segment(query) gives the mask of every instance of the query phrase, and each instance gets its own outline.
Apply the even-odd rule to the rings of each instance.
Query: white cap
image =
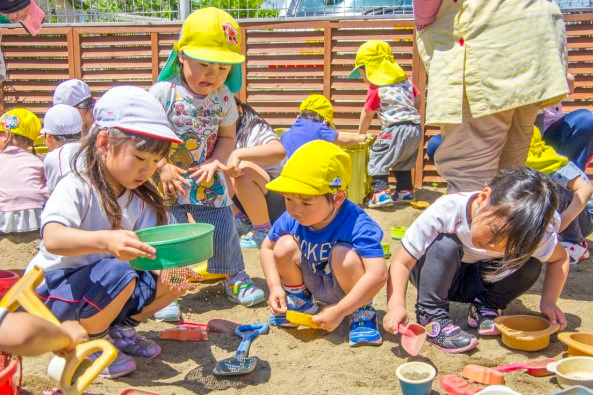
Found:
[[[180,144],[184,143],[171,129],[164,109],[160,102],[150,93],[142,88],[131,86],[119,86],[113,88],[108,91],[96,102],[93,112],[96,125],[102,128],[114,127],[125,131],[169,141]]]
[[[63,104],[59,104],[50,108],[45,114],[42,128],[40,134],[63,135],[69,135],[81,133],[83,123],[82,118],[78,110],[71,106]]]
[[[53,98],[53,104],[66,104],[74,107],[86,100],[92,97],[90,87],[83,81],[76,79],[70,79],[59,84],[56,88]]]

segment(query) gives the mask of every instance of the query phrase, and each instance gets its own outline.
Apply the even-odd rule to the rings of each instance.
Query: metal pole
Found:
[[[189,16],[191,8],[190,3],[191,0],[180,0],[179,2],[180,20],[184,20]]]

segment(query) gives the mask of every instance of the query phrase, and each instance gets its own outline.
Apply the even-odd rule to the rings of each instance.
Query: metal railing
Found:
[[[301,18],[328,19],[392,18],[405,19],[413,17],[412,0],[37,0],[47,14],[46,23],[50,24],[134,22],[143,23],[157,23],[183,20],[193,10],[209,6],[215,6],[226,10],[238,20],[267,18],[276,19],[297,19]],[[593,11],[593,0],[556,0],[564,13],[587,12]]]

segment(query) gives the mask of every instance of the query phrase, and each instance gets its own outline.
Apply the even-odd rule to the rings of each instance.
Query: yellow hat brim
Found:
[[[221,49],[206,48],[202,47],[187,46],[180,49],[185,55],[193,59],[216,63],[237,64],[243,63],[245,60],[245,56],[241,54],[232,51]]]
[[[269,190],[281,193],[288,193],[304,195],[311,195],[315,196],[322,195],[329,192],[320,191],[310,185],[294,179],[284,176],[280,175],[280,176],[266,184],[266,188]]]

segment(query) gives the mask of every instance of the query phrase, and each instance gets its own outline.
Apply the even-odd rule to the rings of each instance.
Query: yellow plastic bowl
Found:
[[[550,335],[558,330],[560,326],[557,324],[553,325],[547,320],[540,317],[528,315],[514,315],[512,316],[502,316],[495,318],[495,325],[502,335],[502,342],[509,348],[526,351],[534,351],[543,349],[549,346]]]

